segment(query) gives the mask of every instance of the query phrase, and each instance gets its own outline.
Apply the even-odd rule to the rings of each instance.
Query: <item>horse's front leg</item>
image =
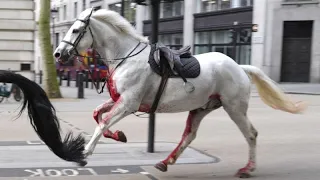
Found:
[[[106,101],[106,102],[101,104],[94,110],[93,117],[97,123],[98,124],[102,121],[102,117],[103,113],[110,111],[110,110],[115,103],[114,102],[111,98]],[[124,133],[123,132],[118,130],[113,133],[111,130],[107,130],[103,132],[103,135],[105,138],[109,138],[118,141],[123,142],[127,142],[127,139]]]
[[[99,123],[95,130],[95,131],[89,142],[86,146],[85,148],[86,154],[87,156],[92,154],[99,139],[101,137],[102,133],[109,129],[109,128],[120,120],[135,111],[133,107],[131,102],[130,104],[128,101],[132,101],[131,99],[125,100],[124,98],[120,97],[116,103],[115,101],[115,103],[107,114],[105,118],[102,119]],[[131,110],[126,110],[129,109]]]

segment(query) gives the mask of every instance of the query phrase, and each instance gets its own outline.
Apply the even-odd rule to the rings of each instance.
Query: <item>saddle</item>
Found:
[[[170,69],[170,72],[169,77],[173,78],[180,77],[185,81],[183,82],[187,82],[186,78],[195,78],[199,76],[200,72],[200,65],[198,61],[192,54],[190,50],[192,46],[186,46],[178,50],[174,50],[167,47],[166,46],[159,43],[158,43],[151,45],[151,50],[149,60],[151,67],[157,74],[162,76],[161,72],[162,70],[162,66],[167,65],[166,67]]]
[[[191,82],[187,82],[186,78],[197,78],[200,74],[200,65],[197,59],[192,55],[190,50],[192,46],[186,46],[178,50],[174,50],[169,48],[164,45],[159,43],[154,43],[156,44],[151,44],[151,50],[149,55],[149,59],[148,61],[150,65],[152,70],[156,73],[161,76],[161,82],[153,103],[150,109],[150,113],[154,113],[156,110],[167,83],[167,81],[171,76],[171,78],[180,77],[184,80],[184,87],[187,92],[190,93],[195,89]]]

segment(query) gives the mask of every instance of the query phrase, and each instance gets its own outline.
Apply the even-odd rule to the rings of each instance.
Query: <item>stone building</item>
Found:
[[[22,1],[12,0],[5,0],[1,1],[0,12],[0,69],[5,70],[9,69],[12,71],[18,72],[29,78],[33,78],[34,62],[34,48],[35,30],[36,26],[34,12],[35,4],[33,0],[26,0]]]

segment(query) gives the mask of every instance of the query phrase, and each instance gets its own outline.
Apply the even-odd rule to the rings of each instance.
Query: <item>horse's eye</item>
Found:
[[[73,29],[72,33],[79,33],[79,29]]]

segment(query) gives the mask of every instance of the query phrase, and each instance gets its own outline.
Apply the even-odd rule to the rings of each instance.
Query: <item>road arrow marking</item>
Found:
[[[122,174],[130,172],[128,170],[124,170],[124,169],[117,168],[117,170],[113,170],[110,172],[118,173],[122,173]]]

